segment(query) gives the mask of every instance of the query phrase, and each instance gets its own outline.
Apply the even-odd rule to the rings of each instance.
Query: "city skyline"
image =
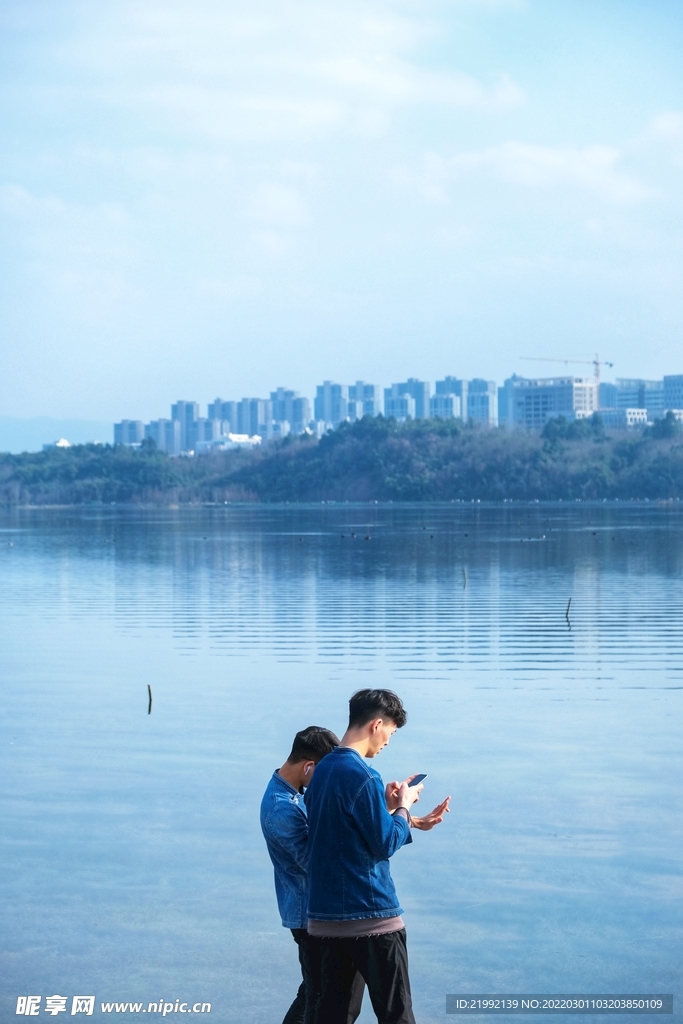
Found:
[[[59,438],[69,439],[73,443],[110,442],[112,433],[112,420],[88,420],[75,418],[25,417],[0,417],[0,451],[14,452],[35,451]],[[487,403],[484,385],[494,385],[497,395],[497,403],[500,409],[502,389],[512,380],[551,380],[557,378],[540,378],[511,374],[500,387],[496,381],[475,378],[469,381],[451,376],[434,381],[434,394],[430,393],[432,382],[421,382],[416,378],[408,378],[429,387],[429,417],[448,418],[462,416],[462,409],[466,408],[473,419],[483,422],[487,420],[487,409],[476,409],[476,403]],[[602,412],[619,403],[622,408],[649,408],[651,415],[657,415],[664,407],[663,379],[616,377],[616,382],[601,380],[600,389]],[[359,386],[364,390],[362,405],[363,414],[375,415],[379,412],[404,418],[403,414],[416,415],[417,409],[395,406],[388,412],[385,403],[387,396],[397,385],[386,387],[361,381],[347,385],[349,400],[356,401]],[[291,420],[287,414],[275,411],[274,421],[288,420],[295,434],[300,431],[308,413],[312,414],[309,426],[316,418],[316,399],[291,389],[280,387],[270,393],[270,400],[289,407],[293,415],[292,401],[307,403]],[[140,424],[143,432],[146,421],[161,424],[170,423],[173,413],[169,403],[166,410],[155,410],[156,416],[124,416],[115,420]],[[218,399],[214,398],[205,401],[206,420],[216,417],[213,407],[218,400],[224,405],[236,407],[246,402],[264,402],[265,398]],[[683,408],[683,376],[669,373],[668,379],[677,381],[675,398],[669,402],[674,409]],[[474,382],[480,397],[474,399],[474,405],[468,406],[468,388]],[[622,386],[622,394],[617,403],[616,395],[617,383]],[[360,417],[361,407],[355,406],[352,418]],[[643,421],[635,416],[630,418],[634,426]],[[267,436],[279,436],[277,432],[267,432]],[[192,400],[195,405],[200,416],[200,405]],[[590,383],[594,378],[579,378]]]
[[[236,0],[158,1],[83,5],[74,0],[7,0],[0,15],[2,152],[0,170],[2,376],[0,380],[0,416],[154,417],[174,393],[211,394],[215,380],[232,380],[236,395],[259,394],[265,367],[275,380],[292,380],[308,396],[320,380],[436,378],[455,364],[464,378],[495,379],[500,365],[520,374],[529,368],[520,357],[590,359],[596,349],[624,375],[661,377],[675,360],[683,329],[680,173],[683,159],[683,12],[679,3],[609,0],[559,5],[548,0],[431,0],[418,6],[394,0],[238,4]]]
[[[478,377],[468,381],[451,375],[436,381],[433,395],[430,382],[413,378],[384,387],[360,380],[349,386],[328,380],[317,386],[313,403],[296,391],[279,386],[268,398],[216,399],[208,403],[205,417],[197,400],[179,400],[171,406],[170,418],[163,417],[146,424],[140,419],[124,419],[114,424],[114,443],[136,446],[149,439],[169,455],[200,454],[221,447],[231,447],[307,433],[320,437],[327,431],[368,416],[384,416],[401,422],[416,419],[452,419],[487,427],[523,428],[540,431],[551,418],[581,419],[602,412],[606,425],[613,429],[638,429],[672,411],[678,420],[683,420],[683,374],[664,375],[662,379],[617,378],[615,383],[600,381],[600,362],[596,356],[594,377],[560,374],[549,378],[510,376],[501,385]]]

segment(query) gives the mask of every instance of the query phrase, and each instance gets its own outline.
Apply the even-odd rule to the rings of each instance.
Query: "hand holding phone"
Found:
[[[393,781],[387,784],[385,791],[387,808],[392,814],[402,802],[400,797],[402,789],[406,796],[409,792],[410,798],[408,806],[418,799],[420,791],[421,793],[423,780],[427,777],[426,773],[416,775],[408,779],[403,782]]]

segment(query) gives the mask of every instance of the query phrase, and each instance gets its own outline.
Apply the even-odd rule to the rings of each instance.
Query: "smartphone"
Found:
[[[408,783],[409,787],[412,787],[420,784],[428,777],[426,772],[423,774],[418,774]]]

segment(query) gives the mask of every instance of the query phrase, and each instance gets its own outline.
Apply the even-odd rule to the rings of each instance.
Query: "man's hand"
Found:
[[[398,781],[390,781],[385,788],[385,797],[387,808],[391,814],[399,807],[399,791],[402,783]],[[410,783],[415,776],[415,774],[405,779],[405,784]]]
[[[421,783],[415,786],[410,786],[406,780],[399,785],[397,801],[397,808],[403,807],[409,810],[411,806],[419,800],[420,795],[425,785]]]
[[[445,800],[426,815],[419,817],[411,816],[413,827],[419,830],[427,831],[432,829],[436,825],[442,822],[445,813],[450,813],[449,803],[451,798],[449,795]]]

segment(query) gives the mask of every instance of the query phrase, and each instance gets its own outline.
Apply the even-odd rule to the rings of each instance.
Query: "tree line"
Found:
[[[344,424],[317,440],[309,436],[291,437],[254,449],[216,452],[195,458],[170,458],[147,441],[138,449],[106,445],[82,445],[19,455],[0,455],[0,501],[1,505],[111,503],[179,503],[239,501],[283,502],[334,501],[378,501],[675,499],[683,497],[683,431],[671,413],[641,433],[608,434],[598,414],[587,420],[569,421],[561,417],[549,421],[541,434],[520,430],[486,429],[450,420],[397,421],[377,417]]]

